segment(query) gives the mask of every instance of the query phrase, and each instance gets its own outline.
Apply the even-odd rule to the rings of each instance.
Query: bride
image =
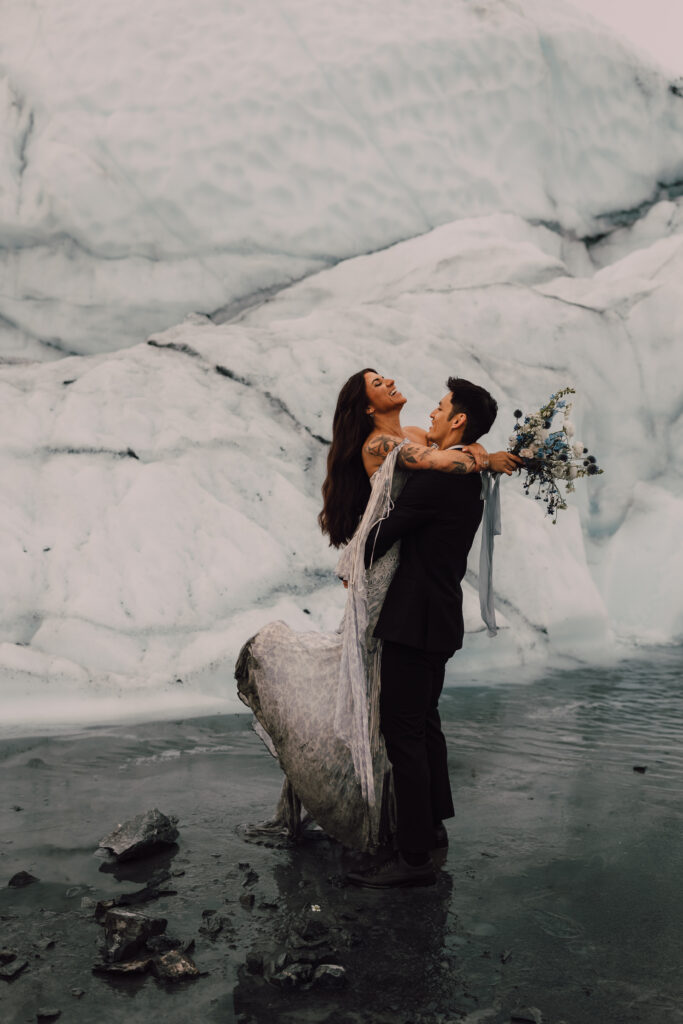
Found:
[[[489,455],[479,444],[443,451],[429,448],[429,432],[400,424],[400,412],[406,400],[392,380],[369,368],[352,375],[338,394],[319,523],[335,548],[346,544],[336,570],[349,590],[343,621],[337,633],[295,632],[281,622],[269,623],[244,645],[235,667],[239,696],[255,714],[255,729],[283,769],[286,777],[274,820],[248,827],[248,834],[280,833],[295,839],[302,827],[302,807],[328,834],[355,850],[373,850],[392,833],[393,809],[390,768],[379,729],[379,672],[381,645],[372,635],[385,595],[399,561],[398,543],[365,572],[363,548],[371,527],[386,515],[410,472],[427,469],[468,474],[484,468],[509,474],[516,468],[516,459],[505,451]]]

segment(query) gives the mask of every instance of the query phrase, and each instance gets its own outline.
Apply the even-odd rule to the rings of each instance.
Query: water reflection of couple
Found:
[[[254,710],[257,730],[287,775],[275,818],[263,827],[295,836],[300,831],[302,806],[326,832],[354,850],[372,850],[393,839],[396,855],[372,868],[348,876],[354,883],[375,887],[430,884],[436,879],[430,851],[448,845],[443,820],[454,815],[438,706],[446,662],[463,643],[462,581],[470,548],[483,514],[482,492],[490,490],[488,473],[483,488],[479,470],[510,474],[520,461],[504,451],[489,455],[476,441],[490,430],[498,405],[486,390],[460,378],[448,379],[448,391],[432,413],[430,430],[400,426],[400,411],[406,400],[391,380],[369,369],[353,375],[341,389],[336,408],[320,524],[334,546],[345,545],[337,570],[349,588],[341,630],[332,634],[294,632],[281,622],[269,624],[244,646],[236,667],[240,696]]]

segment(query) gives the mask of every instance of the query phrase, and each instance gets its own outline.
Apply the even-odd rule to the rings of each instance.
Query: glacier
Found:
[[[151,4],[94,11],[73,0],[56,7],[39,1],[29,8],[12,1],[0,49],[7,158],[0,163],[3,283],[1,301],[0,671],[4,729],[237,709],[231,669],[240,645],[264,623],[280,617],[298,629],[335,629],[343,612],[344,592],[332,573],[336,558],[315,524],[334,404],[345,377],[366,364],[396,378],[409,400],[403,422],[424,424],[451,373],[472,378],[493,391],[501,410],[486,447],[506,447],[516,406],[532,412],[562,385],[576,386],[576,436],[597,454],[605,475],[582,481],[555,526],[514,478],[503,480],[503,535],[497,540],[494,570],[501,632],[491,641],[478,617],[476,543],[465,585],[467,642],[453,663],[451,679],[521,680],[548,665],[611,658],[634,645],[681,642],[683,634],[680,527],[683,497],[680,339],[683,326],[683,89],[585,15],[559,3],[454,2],[422,6],[320,8],[292,0],[285,5]]]
[[[347,258],[394,244],[460,218],[504,211],[551,224],[579,237],[591,236],[683,180],[683,90],[603,25],[559,0],[433,0],[428,9],[413,0],[399,4],[350,2],[334,7],[296,0],[223,4],[220,0],[152,0],[143,6],[131,0],[97,8],[77,0],[5,0],[0,41],[0,116],[5,127],[0,144],[0,320],[5,358],[39,359],[129,346],[192,311],[232,313],[250,301]]]

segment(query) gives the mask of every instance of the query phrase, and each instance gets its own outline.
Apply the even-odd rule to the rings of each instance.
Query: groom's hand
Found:
[[[462,447],[462,451],[470,455],[474,460],[475,465],[474,468],[477,473],[490,467],[489,462],[489,455],[486,449],[477,442],[473,443]]]
[[[523,460],[517,456],[505,451],[498,451],[489,455],[489,469],[493,472],[498,472],[510,475],[523,464]]]

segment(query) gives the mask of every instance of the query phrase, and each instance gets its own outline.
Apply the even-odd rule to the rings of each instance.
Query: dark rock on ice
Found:
[[[510,1024],[543,1024],[543,1019],[541,1011],[537,1008],[533,1007],[526,1008],[517,1010],[512,1013],[510,1019]]]
[[[106,962],[100,962],[95,964],[92,969],[93,973],[98,974],[102,973],[118,975],[143,974],[150,970],[152,965],[152,957],[145,957],[145,958],[114,963]]]
[[[10,982],[19,976],[28,966],[28,960],[21,960],[15,959],[3,966],[0,966],[0,979]]]
[[[264,970],[264,956],[261,952],[255,951],[251,951],[247,953],[245,964],[249,974],[256,975],[262,975]]]
[[[288,989],[296,989],[308,984],[312,977],[313,973],[313,969],[310,964],[300,963],[294,963],[285,967],[279,971],[271,975],[270,982],[277,987]]]
[[[183,940],[162,934],[157,936],[150,937],[146,942],[147,949],[155,954],[159,954],[168,952],[181,950],[183,946]],[[188,946],[183,951],[188,952]],[[193,945],[192,941],[189,945]]]
[[[143,888],[130,893],[124,893],[107,900],[100,901],[96,904],[95,913],[96,920],[101,923],[108,911],[117,907],[126,907],[137,906],[164,896],[177,895],[177,891],[173,889],[162,889],[152,880]],[[168,878],[167,872],[161,877]]]
[[[295,958],[288,950],[284,950],[270,963],[268,969],[271,974],[280,972],[287,966],[295,962]]]
[[[0,965],[5,965],[12,962],[16,959],[17,955],[16,951],[12,950],[8,948],[0,948]]]
[[[290,955],[290,960],[300,963],[306,963],[310,964],[314,967],[324,962],[332,962],[334,958],[337,954],[336,951],[327,945],[323,946],[325,947],[312,949],[308,948],[298,948],[292,951]]]
[[[231,927],[231,922],[228,917],[214,910],[204,910],[202,913],[203,923],[199,928],[199,932],[212,939],[216,938],[218,934],[226,928]]]
[[[57,1020],[61,1015],[61,1009],[45,1007],[37,1010],[36,1018],[38,1022],[47,1022]]]
[[[39,879],[26,871],[21,871],[12,876],[8,883],[8,886],[14,888],[22,888],[39,881]]]
[[[155,808],[117,826],[111,833],[100,840],[99,847],[110,851],[118,861],[124,861],[147,855],[164,846],[174,845],[179,835],[176,827],[178,819],[174,817],[168,817]]]
[[[329,933],[329,926],[317,916],[312,916],[312,912],[305,911],[292,922],[290,933],[290,944],[298,947],[302,945],[311,946],[316,946],[324,942]]]
[[[247,909],[253,908],[255,901],[255,897],[253,893],[245,893],[239,896],[239,900],[240,904]]]
[[[133,956],[143,949],[148,938],[163,933],[168,925],[166,919],[154,919],[135,912],[119,909],[107,911],[103,923],[105,933],[103,951],[104,959],[109,962],[119,962]]]
[[[174,982],[198,977],[200,973],[194,962],[190,957],[178,950],[171,950],[154,958],[152,962],[152,970],[156,977],[165,981]]]
[[[96,902],[94,915],[96,922],[102,925],[107,914],[112,910],[116,909],[118,905],[118,897]]]
[[[81,999],[85,994],[85,990],[81,988],[71,988],[71,994],[74,998]]]
[[[647,770],[647,766],[637,765],[633,767],[633,771],[640,774],[644,774]]]
[[[312,979],[312,987],[324,989],[336,989],[344,987],[347,983],[347,977],[345,969],[341,964],[322,964],[315,968]]]

